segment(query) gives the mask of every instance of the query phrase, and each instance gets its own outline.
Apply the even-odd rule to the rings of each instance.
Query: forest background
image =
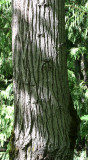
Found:
[[[67,44],[67,49],[66,53],[67,55],[67,59],[68,77],[70,90],[73,100],[75,109],[76,109],[79,116],[81,120],[80,129],[80,131],[78,137],[74,155],[74,160],[85,160],[85,157],[88,157],[88,103],[88,4],[87,0],[66,0],[65,5],[65,24]],[[11,4],[11,0],[0,0],[0,160],[8,160],[9,158],[8,152],[10,151],[10,138],[11,132],[13,129],[14,110],[13,103],[14,98],[13,93],[13,86],[12,79],[13,75],[12,70],[13,70],[12,59],[12,50],[11,27],[12,15]]]

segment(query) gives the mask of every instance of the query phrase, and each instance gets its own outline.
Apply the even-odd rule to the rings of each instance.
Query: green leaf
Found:
[[[88,121],[88,115],[85,115],[81,117],[81,121],[82,120]]]

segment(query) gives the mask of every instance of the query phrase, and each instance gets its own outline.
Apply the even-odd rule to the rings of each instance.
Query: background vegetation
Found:
[[[12,16],[11,9],[11,4],[10,0],[0,0],[0,148],[2,147],[6,148],[10,137],[13,124],[13,94],[12,77],[12,63],[11,40],[12,42],[11,37],[11,14]],[[8,155],[5,153],[0,153],[0,159],[2,160],[6,160],[8,159]]]
[[[74,160],[84,160],[86,156],[88,157],[86,150],[87,150],[88,144],[88,4],[87,0],[76,0],[70,1],[72,0],[66,0],[65,7],[66,36],[67,40],[67,54],[68,62],[67,60],[68,74],[69,84],[70,90],[73,100],[75,109],[76,109],[79,116],[81,120],[80,131],[78,137],[77,143],[75,149]],[[0,0],[0,43],[1,41],[0,48],[0,148],[4,148],[5,150],[7,147],[7,152],[0,152],[0,159],[3,160],[7,160],[9,159],[8,154],[8,150],[10,150],[10,143],[8,143],[10,139],[11,132],[13,127],[13,118],[14,114],[13,105],[13,95],[12,74],[12,60],[11,41],[12,43],[11,36],[11,21],[12,17],[11,8],[11,1],[9,0]]]

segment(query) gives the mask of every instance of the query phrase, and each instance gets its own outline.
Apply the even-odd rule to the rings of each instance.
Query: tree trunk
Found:
[[[64,0],[13,0],[12,4],[13,6],[12,38],[13,60],[13,71],[14,91],[15,103],[14,132],[11,137],[12,151],[10,151],[10,160],[72,160],[74,147],[77,134],[77,122],[75,124],[74,119],[77,121],[77,117],[75,110],[74,112],[73,104],[70,97],[69,92],[67,77],[67,69],[65,49],[66,49],[65,33],[64,10]]]

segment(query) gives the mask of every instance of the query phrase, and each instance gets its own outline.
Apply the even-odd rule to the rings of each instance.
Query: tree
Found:
[[[13,6],[12,38],[13,62],[13,73],[14,91],[15,105],[14,130],[11,139],[12,150],[10,152],[10,159],[15,160],[35,160],[39,159],[60,160],[73,160],[73,152],[77,135],[77,131],[79,120],[73,106],[69,91],[68,82],[67,72],[66,55],[66,49],[64,11],[64,0],[52,0],[46,1],[40,0],[13,0],[12,4]]]

